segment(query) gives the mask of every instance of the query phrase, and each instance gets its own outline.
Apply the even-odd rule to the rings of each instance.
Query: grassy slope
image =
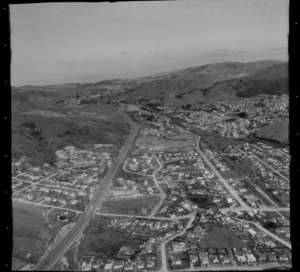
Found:
[[[15,202],[13,204],[13,250],[12,257],[14,258],[13,267],[24,264],[21,260],[25,260],[27,256],[27,253],[40,254],[36,251],[43,251],[42,241],[41,239],[43,236],[48,237],[48,230],[44,224],[45,220],[43,213],[44,209],[41,208],[34,205],[27,204]]]
[[[67,118],[61,117],[49,117],[30,115],[25,115],[18,113],[13,113],[12,124],[12,153],[14,158],[16,158],[24,155],[41,162],[53,163],[55,159],[54,152],[58,149],[68,145],[73,145],[81,148],[88,144],[102,143],[109,144],[114,144],[116,148],[119,148],[130,131],[130,126],[119,119],[102,120],[95,117],[71,116]]]
[[[289,143],[289,121],[287,120],[283,121],[282,121],[272,124],[271,124],[256,131],[254,136],[258,138],[269,140],[273,140],[281,143],[285,143],[285,144]]]
[[[127,92],[116,96],[117,99],[124,99],[129,102],[138,101],[145,103],[160,103],[161,105],[169,107],[180,106],[184,104],[214,101],[228,99],[233,99],[239,97],[251,97],[261,93],[274,94],[288,93],[288,82],[287,63],[279,63],[275,61],[262,61],[251,63],[230,63],[232,62],[219,63],[189,68],[169,73],[152,81],[145,82]]]

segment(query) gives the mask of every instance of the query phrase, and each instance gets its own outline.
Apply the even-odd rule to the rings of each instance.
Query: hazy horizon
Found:
[[[288,1],[266,0],[243,1],[237,0],[220,1],[216,0],[196,1],[100,3],[54,3],[15,5],[10,5],[12,56],[12,68],[11,86],[60,84],[76,82],[81,83],[98,81],[117,78],[126,79],[173,71],[183,68],[227,61],[251,62],[262,60],[288,60]]]
[[[52,85],[69,84],[73,84],[77,83],[81,84],[88,83],[95,83],[108,80],[129,79],[127,80],[135,79],[143,77],[146,77],[157,76],[161,74],[172,72],[187,68],[191,68],[209,64],[215,64],[227,62],[234,62],[247,63],[263,61],[279,61],[286,62],[289,60],[283,59],[277,59],[273,58],[275,59],[260,59],[253,61],[229,61],[211,62],[205,63],[198,65],[194,65],[186,66],[181,68],[158,72],[150,74],[128,77],[112,77],[101,79],[94,79],[83,81],[73,81],[59,82],[55,82],[47,84],[30,84],[14,85],[10,85],[14,87],[31,86],[45,86]]]

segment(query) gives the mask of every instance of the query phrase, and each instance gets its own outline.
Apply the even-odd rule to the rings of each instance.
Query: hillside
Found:
[[[167,107],[175,107],[187,104],[195,104],[227,99],[240,99],[240,97],[250,97],[261,94],[282,94],[288,92],[288,64],[281,61],[268,60],[248,63],[230,62],[217,63],[194,67],[187,68],[167,73],[163,73],[151,76],[125,80],[123,79],[116,79],[108,80],[92,83],[73,83],[42,86],[25,86],[12,88],[12,99],[14,104],[19,103],[23,103],[29,100],[47,99],[53,101],[54,97],[58,101],[64,101],[72,98],[77,100],[82,103],[100,103],[106,101],[105,99],[118,100],[122,100],[129,103],[135,102],[144,104],[151,103],[155,103]]]
[[[251,77],[251,78],[256,79],[277,79],[286,78],[288,75],[288,67],[287,63],[279,63],[263,69],[258,72],[253,74]]]
[[[269,140],[281,143],[288,144],[289,144],[289,122],[290,121],[286,120],[285,121],[281,121],[276,123],[271,124],[260,129],[254,133],[254,136],[261,139]]]
[[[152,103],[156,103],[162,106],[171,107],[187,104],[203,103],[220,100],[229,99],[238,99],[241,97],[251,97],[260,94],[282,94],[288,92],[288,67],[286,62],[272,61],[262,61],[250,63],[227,62],[212,64],[196,67],[188,68],[158,76],[153,78],[136,86],[121,94],[113,96],[115,100],[116,98],[127,102]]]
[[[37,115],[27,115],[16,112],[13,112],[12,119],[12,155],[14,159],[24,156],[28,156],[32,162],[39,164],[46,163],[53,164],[55,161],[55,151],[67,145],[73,145],[82,149],[87,144],[94,144],[98,143],[113,144],[117,150],[121,147],[130,131],[130,126],[119,118],[115,118],[107,120],[103,120],[93,117],[88,118],[83,116],[68,116],[68,118]]]

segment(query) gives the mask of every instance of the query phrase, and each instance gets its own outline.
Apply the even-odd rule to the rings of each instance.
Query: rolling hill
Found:
[[[73,145],[79,148],[84,148],[86,144],[94,144],[98,143],[113,144],[117,150],[121,147],[130,131],[130,126],[121,119],[121,117],[117,117],[107,120],[103,120],[94,117],[74,116],[67,116],[69,118],[38,115],[27,115],[13,111],[12,120],[12,157],[16,159],[25,156],[29,157],[32,163],[39,164],[47,163],[52,164],[55,162],[55,151],[67,145]]]
[[[203,103],[227,99],[238,99],[241,97],[250,97],[261,94],[282,94],[288,92],[288,67],[286,62],[274,61],[261,61],[250,63],[227,62],[212,64],[184,69],[156,77],[150,81],[146,81],[118,95],[112,96],[116,99],[119,99],[130,103],[134,102],[145,103],[155,103],[169,107],[180,106],[189,103],[193,104],[198,103]]]
[[[48,101],[64,101],[72,98],[84,103],[97,103],[107,101],[104,99],[121,100],[130,103],[155,103],[167,107],[179,107],[186,104],[190,104],[203,103],[228,99],[239,99],[243,97],[250,97],[261,94],[279,94],[288,93],[288,62],[269,60],[247,63],[231,62],[225,62],[187,68],[172,72],[126,80],[122,79],[116,79],[108,80],[92,83],[73,83],[42,86],[25,86],[12,88],[12,95],[13,105],[18,105],[23,104],[31,100],[48,99]]]

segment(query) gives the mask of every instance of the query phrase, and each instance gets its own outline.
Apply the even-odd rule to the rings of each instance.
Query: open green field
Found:
[[[160,199],[160,197],[151,195],[152,196],[145,196],[128,199],[107,200],[102,203],[101,212],[105,213],[120,214],[146,215],[157,205]]]
[[[206,248],[225,248],[223,247],[230,248],[242,248],[247,247],[245,244],[237,235],[227,228],[215,227],[212,232],[205,236],[204,239],[200,241],[199,246],[199,247]]]
[[[220,171],[221,176],[226,179],[232,178],[233,179],[238,179],[243,177],[240,174],[233,170],[228,170],[230,171]]]
[[[27,261],[35,262],[36,258],[46,249],[43,245],[43,240],[49,236],[49,230],[45,221],[45,215],[48,209],[38,207],[35,205],[28,204],[16,202],[13,202],[13,251],[12,256],[14,261],[12,265],[13,269],[17,269],[17,267]],[[29,252],[33,256],[28,258],[27,257]]]

